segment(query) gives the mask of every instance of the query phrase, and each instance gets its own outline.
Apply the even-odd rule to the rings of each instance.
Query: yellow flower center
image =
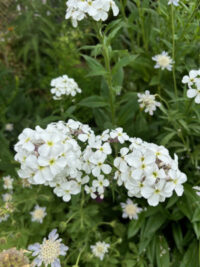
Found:
[[[158,62],[160,66],[167,67],[170,63],[170,58],[167,56],[163,55],[159,55],[158,58]]]
[[[137,214],[137,207],[135,205],[131,204],[127,204],[126,208],[125,206],[125,211],[128,215],[132,215],[132,216],[136,214]]]

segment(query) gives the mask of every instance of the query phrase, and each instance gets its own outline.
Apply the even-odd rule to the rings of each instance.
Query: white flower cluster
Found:
[[[128,196],[142,197],[147,198],[150,205],[156,205],[160,202],[171,196],[174,189],[180,196],[183,192],[183,188],[182,183],[186,182],[186,176],[178,170],[178,166],[177,155],[173,161],[167,149],[161,146],[144,142],[141,139],[131,138],[120,128],[113,130],[106,130],[100,135],[96,136],[89,126],[70,119],[67,123],[62,122],[50,123],[45,130],[37,126],[35,130],[29,129],[25,129],[19,136],[19,141],[15,146],[16,153],[15,158],[21,165],[21,169],[17,172],[22,179],[28,178],[30,184],[43,184],[54,188],[53,192],[67,202],[71,199],[71,195],[75,195],[80,193],[83,185],[86,192],[93,198],[104,197],[105,188],[109,187],[112,169],[115,174],[114,178],[117,179],[118,186],[124,184],[128,191]],[[120,151],[121,157],[113,158],[111,144],[116,142],[122,145],[127,141],[131,142],[129,148],[124,146]]]
[[[70,95],[74,97],[77,93],[81,93],[82,91],[79,87],[78,85],[73,78],[69,78],[67,75],[63,75],[63,76],[56,78],[51,81],[51,85],[52,87],[51,92],[54,96],[53,97],[54,100],[60,100],[64,95],[66,96]]]
[[[155,110],[156,112],[156,108],[161,106],[161,103],[156,101],[155,98],[156,96],[155,95],[151,95],[149,91],[147,89],[144,94],[138,93],[138,101],[140,104],[140,108],[143,109],[145,108],[145,112],[152,116],[154,112]]]
[[[184,76],[182,80],[182,83],[187,84],[188,86],[187,94],[188,98],[195,98],[195,103],[200,104],[200,69],[198,70],[191,70],[189,73],[189,75]]]
[[[100,260],[103,260],[106,253],[108,253],[108,249],[110,246],[110,244],[108,244],[103,241],[104,242],[99,241],[94,245],[92,245],[90,246],[92,251],[92,254],[96,257],[100,258]]]
[[[112,9],[113,15],[117,16],[119,12],[119,8],[118,7],[113,0],[75,0],[77,1],[72,0],[68,0],[66,4],[67,5],[67,9],[65,18],[67,19],[71,19],[73,27],[77,27],[79,21],[83,20],[84,18],[89,16],[93,18],[96,22],[101,20],[103,21],[107,20],[108,16],[108,12]]]
[[[153,67],[157,69],[161,68],[162,70],[167,69],[169,71],[173,70],[172,69],[172,64],[174,64],[173,60],[172,59],[168,54],[168,53],[164,51],[160,54],[156,55],[152,57],[152,60],[156,61],[156,65]]]
[[[114,166],[118,169],[115,173],[115,178],[119,186],[124,185],[128,191],[128,197],[143,197],[147,200],[149,205],[154,206],[159,205],[159,202],[164,202],[166,198],[172,197],[173,191],[175,191],[179,197],[183,194],[183,184],[187,179],[185,174],[181,172],[178,168],[178,159],[176,155],[174,160],[170,157],[169,152],[165,147],[150,143],[145,142],[138,138],[130,138],[130,144],[129,148],[123,147],[120,151],[121,156],[116,158],[114,161]]]
[[[95,198],[99,195],[103,198],[104,194],[104,188],[109,185],[109,181],[103,175],[111,173],[111,166],[106,164],[107,156],[111,154],[112,151],[109,142],[105,142],[109,137],[108,133],[104,132],[101,136],[95,136],[89,126],[80,123],[69,119],[68,123],[61,122],[49,124],[45,130],[37,126],[35,130],[26,128],[19,136],[19,141],[15,146],[16,153],[15,160],[21,164],[21,168],[18,173],[21,178],[28,178],[28,181],[32,184],[45,184],[54,187],[54,192],[57,196],[62,197],[64,201],[68,201],[71,199],[71,195],[75,195],[80,193],[82,185],[89,183],[90,179],[88,175],[92,176],[92,182],[85,186],[85,191]],[[80,142],[84,148],[82,152]],[[113,134],[116,135],[115,131]]]

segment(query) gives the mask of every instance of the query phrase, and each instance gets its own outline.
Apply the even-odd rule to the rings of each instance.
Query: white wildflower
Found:
[[[53,267],[61,267],[61,266],[59,258],[60,255],[65,256],[67,251],[69,248],[62,243],[62,239],[60,239],[56,229],[55,229],[48,235],[48,239],[44,238],[42,244],[36,243],[32,245],[29,245],[28,250],[33,251],[32,255],[36,257],[33,262],[34,266],[41,266],[43,263],[46,267],[50,264]]]
[[[136,220],[138,219],[138,215],[141,211],[142,213],[142,209],[138,207],[138,205],[133,203],[131,199],[127,199],[126,203],[121,203],[121,208],[122,206],[123,212],[122,217],[125,218],[129,218],[130,220],[134,219]]]
[[[94,245],[91,246],[91,248],[93,255],[99,258],[101,259],[99,260],[103,260],[103,259],[105,255],[108,251],[108,249],[110,246],[111,245],[104,242],[105,241],[101,242],[100,241],[98,242]]]
[[[168,5],[172,5],[171,4],[175,6],[178,6],[179,4],[179,0],[169,0],[168,3]]]
[[[155,98],[156,96],[155,95],[151,95],[149,91],[147,89],[144,94],[138,93],[138,101],[140,104],[140,108],[145,109],[145,112],[152,116],[157,107],[160,107],[161,105],[161,103],[156,101]]]
[[[156,60],[156,65],[153,67],[157,69],[157,68],[161,68],[162,70],[166,69],[170,71],[172,70],[172,64],[174,63],[170,56],[169,56],[167,52],[164,51],[160,54],[156,55],[153,57],[152,58],[155,62]]]
[[[67,75],[63,75],[63,76],[56,78],[51,81],[51,85],[52,87],[51,92],[54,96],[53,95],[53,99],[58,100],[60,100],[64,95],[67,96],[71,95],[73,98],[77,93],[81,93],[82,91],[78,86],[78,85],[73,78],[69,78]]]
[[[46,211],[46,207],[41,207],[38,205],[37,204],[32,212],[30,212],[30,213],[32,217],[32,221],[35,222],[37,222],[42,223],[44,218],[47,214]]]

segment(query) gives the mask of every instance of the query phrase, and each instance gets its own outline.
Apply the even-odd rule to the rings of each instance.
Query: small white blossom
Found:
[[[156,101],[155,99],[155,95],[151,95],[149,91],[147,89],[144,94],[138,93],[138,101],[140,104],[140,108],[145,109],[145,112],[152,116],[157,107],[160,107],[161,105],[161,103]]]
[[[32,217],[32,221],[35,222],[37,222],[42,223],[44,218],[47,214],[46,211],[46,207],[41,207],[38,205],[37,204],[32,212],[30,212],[30,213]]]
[[[5,126],[5,130],[10,132],[13,131],[14,127],[15,126],[11,123],[7,123]]]
[[[115,138],[122,144],[130,138],[128,136],[125,132],[124,133],[122,128],[116,128],[116,129],[111,131],[110,135],[112,139],[116,139]]]
[[[188,85],[187,96],[189,98],[194,98],[195,103],[200,104],[200,70],[192,70],[189,72],[189,76],[187,76],[187,75],[183,77],[182,82],[183,83]]]
[[[178,6],[179,4],[179,0],[169,0],[168,3],[168,5],[172,5],[171,4],[175,6]]]
[[[32,255],[36,257],[33,262],[34,266],[41,266],[43,263],[46,267],[50,264],[53,267],[61,267],[60,261],[59,258],[60,255],[65,256],[67,251],[69,248],[62,243],[62,239],[60,239],[58,234],[57,233],[57,229],[55,229],[48,235],[48,239],[44,238],[42,244],[36,243],[32,245],[29,245],[28,250],[33,251]]]
[[[121,208],[122,206],[123,212],[122,217],[125,218],[129,218],[130,220],[134,219],[136,220],[138,219],[138,215],[141,211],[142,213],[142,209],[138,207],[138,205],[133,203],[131,199],[127,199],[126,203],[121,203]]]
[[[71,95],[73,98],[77,93],[81,93],[82,91],[78,86],[78,85],[73,78],[69,78],[67,75],[63,75],[63,76],[56,78],[51,81],[51,85],[52,87],[51,92],[54,96],[53,97],[54,100],[59,100],[61,99],[63,95]]]
[[[108,249],[110,246],[111,245],[104,242],[105,241],[101,242],[100,241],[95,244],[96,245],[91,245],[92,254],[97,257],[101,259],[99,260],[103,260],[103,259],[105,255],[108,251]]]
[[[152,58],[155,62],[156,60],[156,65],[153,67],[157,69],[157,68],[161,68],[162,70],[166,69],[170,71],[172,70],[172,64],[174,63],[170,56],[169,56],[167,52],[164,51],[160,54],[156,55],[153,57]]]
[[[4,184],[3,185],[4,189],[7,189],[12,190],[13,188],[13,183],[14,179],[13,179],[9,176],[5,176],[7,177],[3,177]]]

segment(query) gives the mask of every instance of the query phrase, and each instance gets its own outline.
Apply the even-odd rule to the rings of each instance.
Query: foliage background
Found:
[[[116,266],[131,267],[135,266],[182,267],[198,267],[200,263],[200,199],[191,187],[199,184],[200,136],[200,107],[186,97],[186,87],[181,83],[182,77],[192,69],[198,69],[200,64],[199,0],[182,0],[179,7],[172,11],[165,0],[152,1],[148,0],[132,0],[116,1],[120,7],[120,15],[116,18],[110,18],[104,27],[106,46],[109,50],[110,63],[116,96],[114,98],[116,115],[114,125],[111,122],[111,113],[108,101],[108,91],[104,69],[104,59],[102,55],[102,47],[98,40],[94,24],[88,20],[83,20],[75,30],[69,21],[64,20],[66,6],[64,0],[49,1],[44,5],[40,0],[28,1],[19,0],[8,7],[8,14],[13,13],[12,17],[5,23],[1,23],[0,42],[0,167],[0,176],[10,175],[15,178],[14,197],[13,202],[14,210],[9,221],[0,224],[0,250],[12,247],[27,248],[28,244],[41,241],[54,227],[58,228],[65,242],[70,248],[68,255],[62,262],[63,266],[71,266],[76,263],[77,255],[81,253],[79,266]],[[180,169],[187,174],[188,178],[183,197],[179,198],[174,196],[169,200],[155,208],[148,207],[146,201],[141,199],[136,200],[140,205],[147,208],[138,221],[129,221],[121,218],[120,202],[126,201],[126,192],[120,191],[119,197],[113,199],[109,191],[101,203],[77,195],[70,203],[64,203],[59,199],[46,187],[23,188],[16,172],[18,166],[14,160],[13,146],[23,128],[39,126],[44,127],[51,121],[76,119],[91,126],[97,132],[116,126],[121,126],[131,136],[141,137],[145,140],[164,145],[173,153],[177,153],[179,157]],[[74,78],[84,92],[73,100],[53,101],[50,92],[50,80],[65,73]],[[161,109],[156,112],[154,117],[150,117],[140,110],[137,101],[137,93],[146,90],[159,95],[164,99]],[[151,58],[165,49],[175,60],[174,72],[154,70],[154,63]],[[104,240],[112,244],[108,257],[102,262],[92,257],[89,246],[99,240]],[[47,208],[48,215],[42,225],[31,222],[30,213],[36,203]],[[14,123],[14,129],[11,133],[5,130],[6,123]],[[16,12],[16,6],[21,4],[21,12]],[[1,179],[1,191],[4,192],[3,188]],[[5,203],[1,200],[2,208]]]

